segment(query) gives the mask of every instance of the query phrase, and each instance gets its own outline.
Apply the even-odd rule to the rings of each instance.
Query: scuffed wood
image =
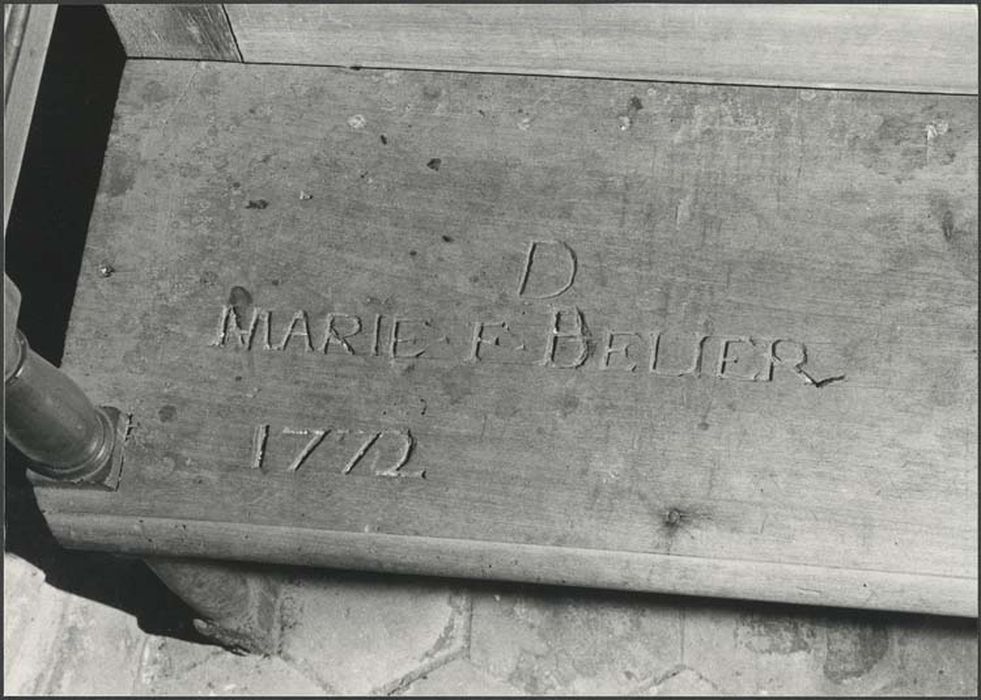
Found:
[[[106,4],[106,8],[124,46],[127,56],[134,58],[167,58],[236,61],[242,60],[223,8],[220,4]]]
[[[977,8],[972,6],[677,4],[458,4],[424,5],[411,3],[362,5],[326,4],[290,5],[230,4],[225,6],[246,62],[263,62],[539,74],[743,84],[935,92],[978,93]]]
[[[137,61],[126,66],[62,363],[95,401],[134,413],[120,488],[113,494],[43,485],[36,494],[54,532],[65,544],[161,555],[224,557],[566,583],[974,615],[977,583],[977,112],[974,98],[960,97],[284,66]],[[108,279],[96,273],[102,259],[116,270]]]

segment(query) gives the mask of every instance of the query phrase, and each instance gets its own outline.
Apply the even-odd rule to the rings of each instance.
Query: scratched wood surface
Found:
[[[312,4],[301,5],[229,4],[224,5],[245,61],[570,75],[724,83],[968,93],[978,93],[977,7],[964,5],[897,5],[605,4],[360,5]]]
[[[134,415],[118,492],[41,485],[37,497],[55,534],[68,546],[500,578],[964,615],[977,615],[977,112],[973,98],[579,79],[163,61],[130,61],[124,75],[67,341],[64,366],[96,400]],[[107,279],[97,273],[104,260],[116,270]]]

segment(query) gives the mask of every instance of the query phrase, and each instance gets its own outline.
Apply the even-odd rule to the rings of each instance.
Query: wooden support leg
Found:
[[[273,578],[246,565],[228,562],[156,557],[149,557],[144,560],[170,589],[180,597],[202,617],[194,621],[195,628],[202,634],[239,653],[271,654],[277,652],[280,635],[279,605],[280,583]]]

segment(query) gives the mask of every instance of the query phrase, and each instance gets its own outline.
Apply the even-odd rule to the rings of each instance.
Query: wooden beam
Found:
[[[57,5],[25,4],[9,4],[4,7],[4,180],[3,220],[4,236],[15,192],[48,47],[57,11]]]
[[[226,8],[245,61],[262,62],[601,77],[695,82],[977,94],[978,87],[977,7],[966,5],[908,5],[594,4],[417,4],[316,4],[294,5],[228,4]]]
[[[112,493],[45,485],[36,494],[55,535],[64,543],[158,555],[224,557],[569,583],[972,615],[977,587],[977,472],[978,112],[973,97],[179,61],[130,61],[125,70],[62,362],[94,401],[134,414],[119,489]]]
[[[216,551],[233,560],[468,578],[479,578],[729,598],[736,590],[741,598],[808,605],[826,605],[974,617],[978,615],[977,579],[966,577],[947,577],[861,569],[839,570],[813,565],[604,550],[371,533],[358,533],[215,521],[157,518],[58,513],[47,516],[65,546],[142,555],[153,553],[211,559]],[[193,588],[177,590],[193,602]]]
[[[223,8],[220,4],[106,4],[106,9],[120,37],[128,58],[167,58],[236,61],[242,60]]]

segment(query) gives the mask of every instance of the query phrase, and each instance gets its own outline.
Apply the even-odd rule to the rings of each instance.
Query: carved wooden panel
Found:
[[[977,112],[973,98],[426,72],[140,61],[126,67],[63,364],[96,401],[132,412],[134,423],[119,491],[41,486],[37,496],[56,535],[68,545],[142,553],[224,557],[971,615],[977,611]]]

